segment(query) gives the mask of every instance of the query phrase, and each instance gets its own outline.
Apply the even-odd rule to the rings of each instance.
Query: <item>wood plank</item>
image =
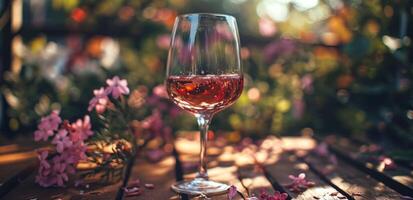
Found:
[[[140,187],[143,192],[140,196],[132,196],[128,197],[126,193],[124,200],[133,199],[151,200],[164,199],[178,199],[177,195],[171,191],[170,187],[175,181],[175,161],[174,157],[170,155],[166,157],[160,161],[156,163],[151,163],[147,161],[142,159],[138,159],[135,164],[132,170],[131,176],[128,183],[138,180],[140,181]],[[154,184],[154,189],[148,189],[144,187],[145,183]]]
[[[338,159],[336,164],[331,163],[328,157],[324,157],[311,153],[305,157],[305,161],[311,166],[321,173],[323,173],[327,179],[350,195],[357,200],[363,200],[378,199],[385,200],[402,199],[402,196],[397,192],[372,178],[368,175],[358,170],[354,167],[348,164],[341,159]]]
[[[402,166],[398,166],[391,170],[379,170],[379,163],[377,160],[367,159],[359,155],[359,148],[356,144],[345,138],[332,138],[331,136],[327,142],[330,150],[345,161],[351,164],[360,170],[366,173],[385,184],[389,187],[404,195],[413,196],[413,172],[409,169]]]
[[[288,189],[284,189],[289,192],[287,193],[294,199],[300,200],[317,199],[327,199],[325,200],[334,199],[336,200],[341,199],[346,199],[347,195],[346,194],[342,194],[331,186],[322,180],[314,173],[310,170],[308,165],[303,162],[299,161],[295,155],[291,154],[283,153],[275,164],[265,166],[266,172],[270,175],[272,179],[278,181],[280,185],[284,187],[292,182],[288,177],[289,174],[296,176],[301,173],[305,173],[308,180],[314,181],[315,186],[308,189],[301,193],[296,193],[288,191]]]
[[[273,152],[270,157],[271,159],[266,158],[261,160],[267,160],[267,162],[263,162],[264,173],[273,185],[273,187],[282,192],[284,191],[288,193],[290,198],[295,199],[352,199],[351,196],[338,188],[337,189],[324,180],[316,173],[314,173],[307,164],[300,160],[299,160],[297,155],[310,151],[315,148],[317,144],[314,139],[306,137],[285,137],[281,138],[268,138],[265,142],[268,144],[262,143],[261,149],[268,149]],[[297,176],[301,173],[305,173],[308,180],[315,182],[314,186],[300,193],[296,193],[289,190],[287,186],[291,183],[291,181],[288,176],[291,175]]]
[[[248,195],[246,190],[241,182],[238,178],[238,171],[239,169],[237,165],[235,165],[235,161],[233,157],[228,159],[222,160],[220,155],[227,151],[232,152],[234,148],[230,147],[220,148],[216,146],[212,140],[208,145],[208,174],[210,179],[215,181],[225,183],[229,185],[233,185],[237,187],[237,189],[242,195],[237,195],[234,199],[238,200]],[[199,141],[195,140],[192,138],[181,138],[175,142],[179,155],[179,157],[183,165],[184,166],[189,166],[191,167],[183,167],[184,179],[189,180],[194,178],[196,174],[198,160],[199,146]],[[224,200],[228,199],[227,194],[220,195],[209,197],[213,200]],[[197,197],[192,197],[192,199],[200,199]]]
[[[33,150],[34,148],[30,146],[25,146],[18,144],[14,144],[16,143],[12,144],[11,144],[0,146],[0,155],[2,155],[12,153],[16,153],[20,152]]]
[[[10,175],[6,177],[0,185],[0,198],[7,194],[8,193],[19,185],[21,181],[25,179],[33,173],[37,167],[37,163],[35,161],[34,163],[30,163],[26,165],[26,162],[23,166],[23,164],[15,165],[17,167],[11,167],[9,166],[7,171],[11,171],[9,173]],[[17,171],[13,171],[9,168],[13,168],[17,169]]]
[[[37,155],[36,153],[32,151],[27,151],[29,152],[24,152],[12,153],[0,155],[0,183],[4,183],[11,178],[20,172],[20,171],[29,166],[37,163]]]
[[[28,145],[26,146],[18,144],[10,144],[6,145],[0,146],[0,198],[6,194],[11,190],[17,186],[20,182],[26,178],[31,175],[37,166],[37,154],[33,150],[35,147],[32,145]]]
[[[19,174],[19,172],[27,168],[32,165],[36,164],[37,160],[36,156],[38,156],[34,150],[37,146],[33,144],[33,142],[27,142],[19,143],[12,143],[5,145],[0,145],[0,185],[4,184],[14,177]],[[22,174],[20,174],[20,178],[22,178]],[[7,138],[6,141],[10,141]]]
[[[4,199],[22,200],[33,199],[56,199],[69,200],[73,199],[80,200],[94,199],[98,200],[111,199],[115,199],[116,193],[120,185],[120,181],[107,183],[106,184],[98,183],[90,183],[86,185],[81,187],[75,188],[73,182],[70,182],[66,188],[59,188],[55,187],[49,188],[43,188],[35,183],[35,173],[28,177],[28,178],[21,182],[19,186],[5,195]]]
[[[241,149],[224,154],[220,157],[225,160],[226,157],[234,156],[235,163],[238,167],[239,178],[241,182],[246,189],[249,196],[259,197],[261,192],[264,191],[272,195],[275,191],[271,183],[267,178],[264,173],[264,169],[263,168],[264,164],[271,164],[275,162],[279,155],[281,147],[275,144],[280,140],[274,141],[275,138],[268,138],[263,140],[259,146],[254,144],[250,144],[245,146]]]
[[[76,200],[93,199],[102,200],[113,199],[114,200],[121,185],[121,181],[114,182],[106,184],[95,183],[91,183],[86,186],[77,188],[73,187],[73,182],[69,183],[67,188],[43,188],[34,183],[35,173],[28,178],[20,183],[18,187],[7,194],[3,199],[20,199],[24,200],[31,199],[57,199],[59,198],[63,200],[76,199]],[[138,178],[141,180],[142,184],[149,183],[155,184],[155,188],[152,190],[146,189],[142,195],[133,197],[126,197],[123,199],[143,199],[147,200],[154,199],[177,199],[176,195],[169,189],[170,185],[175,182],[174,169],[174,163],[172,155],[157,163],[150,163],[143,159],[138,159],[132,170],[130,181],[136,180]]]

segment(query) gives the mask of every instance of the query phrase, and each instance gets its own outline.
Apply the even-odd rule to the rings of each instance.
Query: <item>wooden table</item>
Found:
[[[211,179],[223,182],[237,187],[239,194],[235,199],[242,199],[249,196],[259,196],[261,189],[271,194],[275,191],[286,192],[290,199],[364,199],[368,200],[377,199],[413,199],[413,175],[412,166],[405,163],[398,163],[395,169],[383,170],[379,163],[359,156],[359,150],[365,143],[344,138],[329,137],[326,141],[329,150],[326,155],[316,139],[305,137],[285,137],[281,138],[269,137],[258,146],[245,143],[242,149],[237,144],[228,144],[218,139],[211,143],[208,151],[209,155],[209,168],[208,172]],[[76,188],[72,186],[65,188],[41,188],[34,183],[37,161],[33,149],[17,144],[12,144],[0,146],[0,199],[15,200],[70,199],[76,200],[91,199],[137,199],[141,200],[176,199],[202,199],[197,197],[180,196],[171,191],[170,185],[179,180],[193,177],[195,173],[198,154],[198,143],[195,139],[186,136],[175,140],[174,151],[157,162],[150,162],[142,158],[137,159],[127,180],[132,181],[139,179],[142,184],[151,183],[155,184],[155,189],[145,189],[141,195],[128,197],[122,191],[122,180],[108,184],[92,184]],[[296,176],[300,173],[305,173],[308,179],[314,182],[314,186],[300,193],[296,193],[289,190],[288,185],[291,181],[288,177],[289,174]],[[212,197],[210,199],[228,199],[226,194]],[[313,150],[318,146],[318,151]]]

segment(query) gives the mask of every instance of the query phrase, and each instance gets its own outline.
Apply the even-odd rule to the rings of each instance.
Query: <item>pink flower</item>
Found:
[[[59,112],[55,110],[53,111],[52,111],[50,115],[42,118],[41,121],[41,122],[38,126],[39,129],[46,130],[57,130],[59,125],[62,121],[60,117],[59,116]]]
[[[87,139],[89,136],[93,135],[93,131],[91,129],[90,117],[87,115],[85,115],[83,121],[80,119],[79,119],[74,123],[70,124],[71,134],[70,136],[73,142],[83,141]]]
[[[313,91],[313,78],[311,74],[308,74],[304,75],[301,79],[301,87],[306,93],[311,94]]]
[[[108,86],[105,90],[105,91],[107,95],[112,94],[112,97],[116,99],[120,97],[123,94],[129,94],[130,91],[128,87],[127,86],[128,82],[124,79],[120,79],[118,78],[120,77],[116,76],[111,79],[107,79],[106,82]]]
[[[52,145],[53,143],[54,145],[55,143],[57,152],[61,153],[67,148],[71,146],[72,146],[72,142],[69,138],[67,134],[68,134],[67,130],[63,129],[60,129],[52,141]]]
[[[48,138],[54,134],[54,131],[56,131],[62,121],[60,117],[59,116],[59,112],[57,111],[52,111],[50,115],[45,117],[42,117],[41,121],[38,125],[38,130],[34,131],[36,132],[34,133],[35,137],[34,136],[35,141],[41,141],[39,140],[47,141]]]
[[[233,185],[232,184],[228,190],[228,196],[229,200],[232,200],[237,194],[237,190],[236,186]]]
[[[43,168],[39,168],[39,172],[35,179],[35,182],[39,184],[40,186],[44,187],[48,187],[52,186],[55,182],[55,178],[50,176],[48,176],[48,174],[50,171],[49,169],[48,171],[41,169]]]
[[[301,192],[309,188],[310,187],[314,186],[315,183],[311,181],[309,181],[305,179],[306,177],[305,173],[300,173],[297,177],[292,175],[289,175],[289,179],[293,180],[291,181],[293,182],[286,186],[292,191],[295,192]]]
[[[48,138],[54,134],[54,132],[50,130],[36,130],[34,133],[34,140],[37,141],[44,140],[42,141],[47,141]]]
[[[390,158],[386,156],[380,156],[379,159],[380,163],[379,165],[379,169],[380,171],[387,170],[393,170],[397,168],[397,166],[393,160],[393,159]]]
[[[270,43],[264,48],[263,53],[264,59],[266,63],[271,63],[279,57],[281,56],[286,57],[293,55],[297,48],[296,49],[296,44],[294,40],[290,39],[280,39],[278,40]]]
[[[142,123],[142,127],[147,130],[152,134],[158,137],[161,137],[167,139],[170,137],[171,132],[170,128],[166,127],[165,126],[161,116],[161,114],[158,110],[154,110],[150,116],[145,119]]]
[[[168,49],[170,44],[171,38],[169,34],[165,34],[158,36],[156,40],[156,43],[159,48],[164,49]]]
[[[75,122],[71,124],[67,121],[65,121],[59,130],[53,130],[52,132],[57,131],[57,133],[54,137],[51,143],[56,145],[56,149],[57,153],[50,156],[47,151],[38,151],[38,158],[40,162],[40,166],[35,180],[39,185],[44,187],[57,186],[64,186],[66,182],[68,182],[69,178],[68,174],[73,174],[76,172],[75,167],[79,161],[86,158],[86,153],[87,147],[83,141],[93,134],[91,130],[90,118],[86,115],[83,120],[79,119]],[[52,157],[50,162],[47,158]],[[55,126],[56,129],[60,126]]]
[[[48,155],[48,151],[44,150],[46,151],[39,151],[38,154],[38,158],[40,162],[40,167],[45,169],[49,169],[51,167],[48,161],[47,162]]]
[[[93,108],[95,108],[97,113],[101,114],[102,113],[106,110],[107,105],[109,101],[107,94],[105,91],[105,90],[102,86],[100,89],[92,91],[94,92],[95,97],[92,98],[89,103],[88,110],[89,112],[93,110]]]
[[[57,186],[61,186],[60,187],[64,186],[64,182],[68,181],[68,176],[66,172],[67,164],[64,159],[63,159],[59,156],[55,156],[53,159],[53,171],[54,173]]]
[[[165,85],[161,84],[153,88],[153,93],[158,96],[160,97],[167,98],[168,98],[168,96]]]
[[[280,193],[279,191],[275,191],[273,195],[268,194],[265,190],[261,190],[260,193],[260,200],[286,200],[288,198],[288,194],[286,193]]]
[[[40,166],[38,176],[37,174],[36,179],[35,181],[40,185],[44,187],[49,187],[53,185],[62,186],[64,186],[64,183],[68,181],[68,177],[67,172],[68,166],[64,159],[65,158],[63,158],[59,156],[55,156],[52,160],[52,167],[46,168],[42,165]]]
[[[259,31],[262,36],[267,37],[273,36],[277,31],[277,29],[273,21],[270,20],[265,18],[261,18],[263,19],[260,19],[258,24],[259,26]]]
[[[77,163],[79,159],[77,158],[80,156],[76,155],[76,151],[72,151],[76,148],[79,148],[74,146],[79,146],[77,145],[72,145],[72,147],[66,151],[62,152],[61,155],[62,159],[64,159],[67,164],[72,164]]]

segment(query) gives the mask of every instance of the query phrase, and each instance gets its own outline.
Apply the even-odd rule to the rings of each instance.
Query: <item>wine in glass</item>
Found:
[[[226,191],[229,186],[225,184],[212,181],[208,179],[206,155],[207,153],[207,134],[209,125],[214,114],[233,104],[238,98],[242,92],[243,88],[243,78],[240,61],[240,47],[236,19],[232,16],[220,14],[199,13],[197,14],[191,14],[181,15],[176,18],[172,34],[171,43],[168,56],[166,86],[169,97],[176,104],[183,109],[191,113],[196,117],[200,130],[200,161],[199,170],[195,179],[187,181],[182,181],[172,185],[172,189],[179,193],[183,193],[193,195],[200,194],[209,195],[222,193]]]

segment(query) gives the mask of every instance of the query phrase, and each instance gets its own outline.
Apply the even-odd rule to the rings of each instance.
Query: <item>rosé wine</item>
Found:
[[[233,104],[243,91],[243,76],[238,74],[225,74],[223,75],[198,75],[176,76],[169,76],[166,82],[167,92],[171,99],[179,106],[185,110],[195,114],[213,114]]]

